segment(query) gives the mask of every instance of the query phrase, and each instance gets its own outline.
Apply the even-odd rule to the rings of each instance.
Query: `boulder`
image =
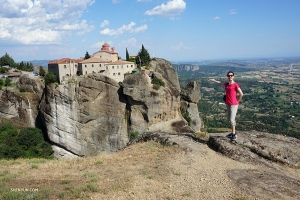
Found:
[[[196,103],[201,99],[200,86],[198,82],[194,81],[190,82],[186,85],[186,86],[181,92],[182,99],[186,101]]]

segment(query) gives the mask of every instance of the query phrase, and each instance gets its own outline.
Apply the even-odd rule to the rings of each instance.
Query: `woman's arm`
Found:
[[[224,85],[225,84],[221,82],[214,79],[209,79],[209,81],[216,83],[220,85]]]
[[[239,88],[238,87],[237,92],[239,95],[238,94],[237,100],[238,102],[242,99],[243,95],[243,93],[241,89]]]

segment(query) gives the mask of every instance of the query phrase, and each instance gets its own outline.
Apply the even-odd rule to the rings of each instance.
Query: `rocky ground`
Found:
[[[127,147],[114,154],[79,159],[42,161],[44,162],[20,160],[14,162],[4,161],[0,162],[0,177],[7,190],[14,188],[38,188],[38,193],[32,193],[41,199],[179,199],[284,199],[300,199],[299,148],[300,150],[299,140],[282,136],[255,132],[244,132],[239,134],[237,142],[232,142],[225,137],[226,133],[218,134],[211,134],[209,141],[200,139],[191,134],[183,134],[179,135],[167,133],[154,132],[141,135]],[[13,178],[4,180],[5,174],[17,175]]]

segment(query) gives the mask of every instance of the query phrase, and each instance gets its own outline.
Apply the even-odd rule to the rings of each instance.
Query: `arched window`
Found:
[[[112,66],[112,69],[114,69],[114,66]]]

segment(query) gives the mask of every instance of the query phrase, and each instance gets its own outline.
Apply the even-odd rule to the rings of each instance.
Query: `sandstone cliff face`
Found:
[[[89,156],[112,152],[124,147],[128,141],[127,121],[125,104],[119,101],[119,97],[118,93],[119,87],[118,83],[107,77],[99,75],[88,75],[77,79],[75,83],[66,83],[55,88],[54,84],[49,87],[41,104],[41,112],[46,126],[49,139],[54,143],[55,157]]]
[[[0,123],[4,122],[8,122],[13,124],[17,127],[21,128],[30,126],[31,127],[36,127],[36,119],[38,115],[38,108],[39,102],[43,93],[44,83],[38,78],[34,79],[30,79],[27,75],[23,75],[17,80],[16,85],[20,88],[25,88],[24,92],[19,92],[19,90],[13,87],[3,87],[0,91]]]
[[[150,63],[152,74],[148,74],[144,71],[126,76],[123,82],[123,91],[128,100],[128,109],[130,110],[130,114],[131,132],[136,131],[140,133],[147,131],[154,131],[159,130],[169,132],[193,132],[182,117],[180,113],[180,89],[177,72],[175,70],[169,62],[163,59],[154,58]],[[154,89],[151,82],[153,78],[160,78],[165,84],[165,86],[161,86],[158,90]]]

